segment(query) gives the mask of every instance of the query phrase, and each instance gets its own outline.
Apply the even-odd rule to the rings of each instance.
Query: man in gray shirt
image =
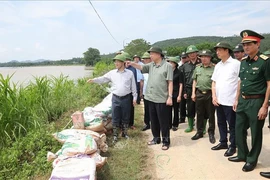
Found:
[[[122,122],[123,132],[123,137],[128,138],[127,132],[128,128],[130,115],[131,103],[130,101],[132,101],[130,94],[131,92],[133,95],[133,106],[137,105],[136,104],[137,95],[136,88],[136,84],[133,72],[125,68],[125,63],[126,57],[123,55],[117,55],[113,60],[116,67],[116,69],[110,71],[104,75],[93,79],[90,79],[86,82],[91,83],[93,83],[92,82],[101,84],[102,83],[112,82],[112,113],[113,135],[113,143],[117,142],[118,136],[118,131],[120,124],[120,122]]]
[[[132,66],[138,69],[142,70],[142,73],[149,73],[149,75],[145,95],[145,99],[149,100],[149,111],[151,124],[151,128],[153,136],[154,136],[152,141],[148,142],[148,146],[149,145],[159,144],[161,142],[160,133],[161,130],[163,146],[162,144],[162,150],[168,150],[170,145],[170,140],[169,117],[169,108],[172,104],[172,100],[173,82],[172,84],[173,76],[173,72],[171,64],[170,64],[163,59],[164,55],[161,49],[156,47],[152,47],[148,52],[152,61],[151,63],[140,65],[136,63],[132,62],[127,62],[127,64]]]

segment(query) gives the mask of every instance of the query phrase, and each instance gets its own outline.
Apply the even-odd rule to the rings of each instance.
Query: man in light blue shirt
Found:
[[[130,94],[131,92],[133,95],[133,106],[135,106],[137,97],[135,79],[133,73],[129,70],[125,68],[125,63],[126,57],[123,55],[117,55],[113,60],[116,67],[116,69],[110,71],[104,75],[93,79],[90,79],[86,82],[91,83],[93,83],[92,82],[101,84],[104,83],[112,82],[112,95],[113,93],[112,100],[112,113],[113,135],[113,144],[114,142],[115,144],[118,139],[118,130],[120,126],[120,122],[122,122],[123,132],[123,137],[128,138],[127,132],[129,124],[130,112],[131,106],[131,102],[132,100]]]
[[[140,104],[142,94],[143,90],[143,83],[144,77],[141,71],[142,70],[136,69],[137,73],[137,95],[138,93],[137,100],[137,104]],[[143,64],[140,60],[141,59],[140,56],[136,55],[133,56],[133,61],[138,64],[140,65],[144,65]]]

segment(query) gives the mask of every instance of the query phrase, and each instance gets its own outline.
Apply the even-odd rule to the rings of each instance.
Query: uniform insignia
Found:
[[[190,47],[189,50],[192,50],[192,47]]]
[[[235,48],[237,48],[235,49],[239,48],[238,44]]]
[[[258,60],[258,56],[257,55],[253,58],[256,62]]]
[[[219,43],[215,46],[219,46],[220,45],[220,41]]]
[[[246,56],[242,58],[241,61],[246,60],[247,60],[247,57],[249,56]]]
[[[207,52],[205,50],[201,52],[204,54]]]
[[[247,32],[243,32],[243,37],[247,37],[248,35],[248,33]]]
[[[258,70],[260,68],[256,67],[253,67],[252,70]]]
[[[269,57],[263,54],[260,55],[260,56],[263,60],[267,60]]]

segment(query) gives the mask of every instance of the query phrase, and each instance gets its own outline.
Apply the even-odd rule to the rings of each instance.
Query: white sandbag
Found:
[[[87,156],[80,156],[76,157],[68,158],[64,160],[57,163],[57,164],[53,170],[50,179],[51,180],[95,180],[96,178],[96,164],[95,160]]]
[[[89,130],[101,133],[104,133],[104,130],[106,133],[106,129],[104,128],[103,121],[100,121],[100,122],[96,124],[92,124],[88,126],[85,127],[86,130]]]
[[[81,111],[77,111],[71,115],[72,120],[74,129],[84,129],[84,125],[85,121],[83,117],[83,113]]]
[[[104,157],[100,156],[100,154],[96,152],[96,153],[91,154],[90,157],[95,161],[96,165],[96,169],[100,169],[105,165],[107,158],[108,157]]]

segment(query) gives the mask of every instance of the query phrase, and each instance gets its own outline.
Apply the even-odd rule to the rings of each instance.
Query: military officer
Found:
[[[243,47],[243,45],[242,44],[238,44],[238,46],[237,44],[233,50],[234,55],[236,59],[240,61],[245,57],[245,53]]]
[[[261,150],[262,144],[262,128],[263,128],[268,109],[268,102],[270,90],[270,61],[268,57],[264,55],[259,52],[260,42],[264,37],[256,32],[249,30],[245,30],[240,33],[242,38],[242,42],[245,52],[248,56],[241,63],[239,76],[240,80],[238,84],[238,89],[236,99],[233,107],[236,112],[236,140],[238,151],[237,156],[229,158],[228,160],[234,162],[239,162],[243,161],[245,164],[242,169],[245,172],[252,171],[256,167],[259,155]],[[251,149],[249,150],[246,142],[247,136],[247,128],[250,127],[251,131],[251,136],[252,140]],[[260,174],[264,176],[265,172]]]
[[[197,133],[190,139],[195,140],[196,140],[203,137],[203,133],[205,126],[206,122],[205,117],[209,117],[209,127],[208,132],[209,136],[209,140],[212,144],[215,143],[215,139],[214,135],[215,129],[215,108],[213,104],[212,103],[212,97],[211,86],[212,82],[211,77],[213,73],[214,69],[214,64],[210,62],[212,58],[212,54],[210,50],[202,50],[199,54],[202,63],[197,65],[196,69],[194,71],[192,78],[193,78],[192,95],[192,100],[196,102],[197,126]]]
[[[182,90],[181,100],[180,105],[180,122],[178,123],[185,123],[186,115],[186,99],[184,97],[184,91]],[[188,63],[189,59],[186,53],[184,52],[182,52],[181,56],[180,54],[181,61],[179,63],[179,70],[183,75],[183,66],[187,61]],[[184,86],[184,80],[183,82],[183,88]]]
[[[195,69],[196,65],[200,63],[200,61],[197,56],[198,50],[196,46],[192,45],[189,45],[186,52],[189,58],[189,61],[183,65],[184,86],[184,98],[186,99],[187,105],[187,110],[188,124],[188,128],[184,131],[187,132],[187,133],[192,131],[193,129],[195,114],[195,102],[191,100],[192,91],[192,87],[193,81],[192,77],[194,69]]]

